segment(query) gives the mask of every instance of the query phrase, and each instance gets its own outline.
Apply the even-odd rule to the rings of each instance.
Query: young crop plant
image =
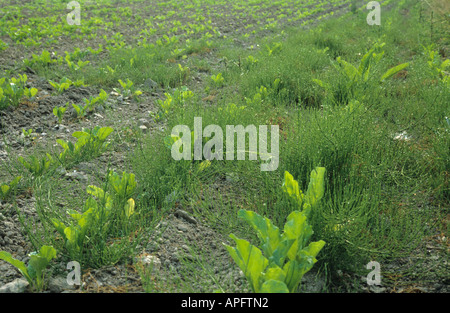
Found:
[[[63,77],[59,83],[49,80],[50,85],[55,89],[56,93],[56,94],[60,95],[61,94],[72,86],[73,82],[69,79],[65,77],[64,78]]]
[[[363,56],[358,66],[357,67],[351,64],[339,57],[337,59],[339,65],[333,64],[338,71],[346,78],[347,82],[344,88],[346,89],[339,93],[342,97],[346,97],[350,96],[355,98],[359,98],[363,99],[365,97],[360,95],[360,90],[357,88],[366,84],[370,80],[376,80],[380,83],[384,83],[385,81],[404,69],[409,66],[409,63],[403,63],[391,68],[379,77],[374,77],[372,69],[381,60],[384,55],[383,46],[384,48],[385,43],[377,43]],[[328,84],[318,79],[313,79],[314,82],[327,90],[332,90],[332,87]]]
[[[4,183],[0,184],[0,198],[1,200],[5,200],[7,198],[16,190],[19,183],[22,177],[21,176],[17,176],[10,182],[8,184]]]
[[[266,87],[262,86],[260,88],[256,88],[256,91],[253,97],[254,98],[250,98],[244,97],[245,101],[248,106],[253,106],[255,107],[261,105],[262,102],[268,97],[269,93],[268,89]],[[274,91],[278,88],[279,83],[279,79],[276,79],[275,84]]]
[[[57,117],[59,125],[60,123],[61,125],[63,118],[63,117],[67,109],[67,105],[66,107],[57,107],[53,108],[53,113],[55,117]]]
[[[220,87],[222,87],[224,83],[224,79],[222,75],[222,73],[218,73],[217,75],[212,75],[211,78],[214,83],[215,86],[219,88]]]
[[[46,50],[43,50],[40,56],[33,54],[32,55],[32,60],[24,59],[24,62],[23,60],[25,66],[32,67],[36,65],[44,67],[49,65],[50,64],[57,63],[57,60],[53,58],[52,57],[50,52]]]
[[[76,64],[74,61],[71,61],[71,58],[69,54],[66,54],[65,58],[64,58],[68,66],[71,70],[76,71],[83,69],[84,67],[90,63],[90,61],[86,61],[78,60]]]
[[[270,219],[261,216],[254,212],[245,210],[239,210],[238,216],[248,222],[256,232],[261,243],[258,248],[247,241],[239,238],[233,234],[229,235],[236,242],[236,248],[224,244],[233,259],[245,275],[253,292],[280,293],[292,293],[297,292],[300,283],[304,274],[310,270],[317,261],[316,257],[326,243],[322,240],[308,243],[313,233],[312,227],[307,223],[311,210],[316,207],[324,193],[324,175],[325,169],[319,167],[311,172],[311,178],[306,195],[298,188],[298,184],[289,173],[285,171],[285,180],[282,189],[297,206],[298,210],[291,212],[287,218],[282,234],[279,228],[272,223]]]
[[[20,75],[19,73],[19,78],[12,77],[10,80],[4,77],[0,79],[0,109],[5,108],[11,105],[17,107],[22,99],[26,97],[30,99],[35,97],[38,91],[36,88],[26,88],[25,85],[28,79],[26,74]]]
[[[109,261],[104,259],[104,255],[115,255],[113,250],[120,249],[120,246],[113,244],[117,237],[127,235],[131,230],[130,225],[132,218],[138,215],[135,209],[135,202],[132,196],[134,193],[136,185],[134,174],[124,172],[120,175],[113,171],[108,173],[107,185],[104,189],[93,185],[88,186],[86,191],[90,196],[85,202],[82,212],[74,210],[67,210],[71,220],[67,222],[62,221],[56,218],[51,219],[52,224],[61,236],[64,242],[64,249],[72,259],[82,262],[103,263]],[[125,243],[128,242],[128,238],[126,238]]]
[[[142,91],[138,90],[134,90],[134,88],[132,88],[133,84],[133,82],[129,79],[127,77],[127,81],[126,83],[124,82],[120,79],[118,81],[120,84],[122,88],[122,90],[121,90],[117,88],[113,88],[114,91],[124,97],[132,97],[136,100],[138,100],[138,98],[142,93]]]
[[[3,51],[7,49],[8,48],[8,44],[1,40],[0,41],[0,51]]]
[[[35,156],[30,156],[28,160],[27,160],[22,157],[18,157],[18,161],[32,174],[35,178],[43,175],[50,167],[53,163],[53,159],[51,155],[47,152],[45,157],[39,158]]]
[[[158,116],[164,117],[170,114],[176,108],[184,106],[188,101],[194,97],[194,93],[187,88],[185,85],[180,88],[176,88],[173,94],[165,93],[166,100],[157,99],[157,102],[160,108]]]
[[[274,43],[271,47],[270,45],[266,45],[266,48],[268,56],[271,56],[280,51],[281,51],[282,47],[282,43],[278,42],[276,43]]]
[[[33,131],[33,129],[29,129],[27,130],[24,128],[22,128],[22,135],[25,139],[26,138],[30,137]]]
[[[186,66],[187,67],[184,67],[180,64],[178,64],[178,66],[180,73],[180,84],[181,84],[187,80],[189,76],[190,72],[190,68]]]
[[[56,258],[57,251],[51,246],[47,246],[45,245],[40,248],[39,252],[33,252],[28,255],[29,257],[28,266],[25,265],[25,263],[17,259],[13,258],[11,254],[4,251],[0,251],[0,259],[5,261],[16,267],[19,271],[26,279],[33,288],[38,292],[43,290],[45,286],[45,270],[48,265],[52,259]]]
[[[98,97],[91,97],[88,99],[84,98],[85,106],[74,104],[71,106],[75,109],[77,116],[78,119],[82,119],[88,114],[86,113],[92,112],[97,105],[104,104],[108,98],[108,96],[106,92],[102,89]]]
[[[72,106],[75,110],[78,119],[83,119],[85,117],[89,110],[89,105],[88,103],[83,106],[72,103]]]
[[[429,67],[432,72],[432,74],[445,84],[448,84],[450,87],[450,72],[447,71],[447,68],[450,68],[450,59],[446,59],[445,61],[441,61],[438,51],[434,50],[433,44],[426,47],[423,47],[424,53],[428,58],[427,63]]]
[[[256,64],[260,61],[252,55],[249,55],[245,60],[245,62],[247,66],[247,68]]]
[[[59,156],[59,160],[64,164],[68,162],[76,162],[89,159],[94,158],[102,154],[110,144],[106,141],[107,137],[114,131],[111,127],[101,127],[97,126],[91,130],[84,128],[80,131],[76,131],[71,135],[77,139],[77,143],[73,144],[69,141],[65,141],[61,139],[56,140],[58,144],[60,144],[63,149]]]

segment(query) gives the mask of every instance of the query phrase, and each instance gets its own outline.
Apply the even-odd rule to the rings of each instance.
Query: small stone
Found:
[[[150,124],[148,120],[144,118],[142,118],[138,120],[138,122],[140,126],[143,125],[147,127],[147,128],[150,127]]]
[[[226,176],[226,181],[229,182],[233,183],[234,182],[238,182],[239,178],[239,176],[235,173],[227,173]]]
[[[184,219],[190,223],[195,224],[197,223],[196,219],[191,216],[186,212],[178,209],[175,213],[176,216]]]
[[[101,105],[99,105],[95,107],[96,112],[101,113],[103,113],[105,110],[103,106]]]
[[[144,265],[151,265],[153,269],[160,269],[161,265],[161,260],[157,257],[152,255],[144,254],[145,255],[141,255],[136,258],[135,261]]]
[[[15,280],[11,282],[4,285],[5,286],[0,287],[0,293],[24,293],[29,285],[29,283],[24,279],[15,279]]]
[[[5,226],[9,228],[13,228],[14,226],[14,224],[13,223],[8,221],[4,221],[3,225],[4,223],[4,227]]]
[[[66,170],[61,166],[59,167],[55,170],[57,174],[61,175],[65,175],[66,174]]]
[[[57,130],[63,130],[67,128],[66,126],[61,124],[58,124],[54,126],[54,129]],[[75,110],[74,112],[76,113]]]
[[[151,79],[149,77],[145,82],[145,84],[148,88],[153,89],[157,88],[159,86],[158,83],[157,83]]]
[[[148,129],[145,125],[141,125],[140,127],[139,125],[139,129],[144,133],[145,133],[149,130]]]
[[[410,136],[404,131],[400,133],[397,133],[395,134],[393,139],[396,140],[406,141],[410,141],[411,137],[410,139]]]
[[[188,231],[188,227],[185,225],[181,223],[180,223],[176,225],[176,227],[179,231],[186,232]]]
[[[67,283],[67,279],[64,277],[58,276],[60,277],[56,277],[52,278],[49,280],[48,289],[51,293],[60,293],[64,291],[65,290],[73,290],[75,289],[75,285],[70,285]]]
[[[75,172],[70,172],[66,174],[66,176],[83,182],[87,182],[88,180],[88,176],[81,172],[79,172],[73,171]]]

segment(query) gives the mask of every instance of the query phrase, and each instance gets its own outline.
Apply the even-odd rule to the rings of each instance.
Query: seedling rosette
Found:
[[[56,257],[56,250],[51,246],[45,246],[45,245],[40,248],[39,252],[33,252],[29,254],[30,259],[27,267],[25,263],[12,257],[10,253],[4,251],[0,251],[0,259],[5,261],[16,267],[19,271],[36,290],[39,291],[43,290],[44,286],[44,271],[52,259]]]
[[[312,228],[307,221],[311,209],[315,207],[323,195],[324,186],[324,168],[317,168],[312,171],[310,183],[306,195],[298,188],[298,184],[287,171],[285,175],[285,181],[282,188],[298,205],[300,210],[294,211],[288,216],[282,233],[268,218],[263,217],[252,211],[240,210],[237,215],[248,222],[256,232],[261,242],[260,249],[245,240],[238,238],[233,233],[229,236],[237,243],[235,248],[225,244],[226,248],[247,279],[253,292],[280,293],[291,293],[296,292],[304,274],[308,272],[317,261],[316,257],[326,243],[322,240],[307,244],[313,233]]]
[[[17,176],[8,184],[0,184],[0,199],[5,199],[10,195],[13,190],[15,190],[18,184],[22,177],[21,176]]]

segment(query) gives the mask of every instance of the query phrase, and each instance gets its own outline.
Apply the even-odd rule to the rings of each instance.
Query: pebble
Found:
[[[149,130],[148,129],[145,125],[141,125],[140,127],[139,125],[139,129],[144,133],[145,133]]]
[[[145,84],[148,88],[153,89],[157,88],[159,86],[158,83],[157,83],[151,79],[149,77],[145,82]]]
[[[66,174],[66,176],[83,182],[87,182],[88,180],[88,176],[81,172],[79,172],[73,171],[75,172],[70,172]]]
[[[0,293],[24,293],[29,285],[29,283],[24,279],[15,279],[15,280],[0,287]]]
[[[180,223],[176,225],[176,228],[180,231],[184,232],[188,232],[188,227],[185,225],[181,223]]]
[[[142,118],[138,120],[138,122],[139,126],[143,126],[141,125],[148,127],[146,128],[150,127],[150,124],[148,120],[144,118]]]
[[[135,260],[136,262],[141,263],[144,265],[152,265],[152,268],[155,269],[160,269],[161,265],[162,264],[160,259],[158,257],[151,255],[140,255],[142,256],[138,256]]]
[[[175,213],[175,216],[185,219],[188,222],[192,224],[196,224],[197,223],[196,219],[191,216],[186,212],[178,209]]]
[[[48,289],[51,293],[60,293],[64,291],[65,290],[74,290],[75,288],[75,286],[73,285],[69,285],[66,278],[61,276],[56,277],[52,278],[49,280]]]

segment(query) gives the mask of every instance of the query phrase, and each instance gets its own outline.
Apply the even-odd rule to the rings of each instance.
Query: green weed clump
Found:
[[[247,221],[257,233],[261,242],[260,249],[252,245],[247,241],[239,238],[232,234],[230,236],[236,243],[236,248],[225,245],[233,259],[243,272],[248,281],[253,292],[286,293],[297,292],[300,283],[304,274],[310,270],[317,261],[315,257],[325,245],[324,240],[308,243],[313,233],[312,227],[307,223],[311,210],[315,209],[324,192],[324,168],[316,168],[311,174],[310,184],[305,194],[299,189],[298,184],[288,172],[285,173],[285,180],[283,184],[283,190],[296,205],[297,210],[290,213],[286,220],[283,233],[281,235],[278,227],[274,226],[270,220],[261,216],[254,212],[242,210],[238,212],[239,217]]]
[[[32,287],[36,292],[41,292],[45,287],[45,270],[48,265],[52,259],[56,258],[57,251],[51,246],[43,245],[38,252],[33,252],[29,254],[30,259],[27,267],[25,263],[12,257],[10,253],[4,251],[0,251],[0,259],[5,261],[16,267],[19,271],[26,279]]]
[[[17,107],[20,103],[23,98],[33,99],[38,93],[38,89],[34,88],[29,88],[25,87],[28,78],[26,74],[20,75],[19,73],[19,78],[11,77],[13,78],[8,79],[4,77],[0,79],[0,109],[3,109],[9,106],[13,106]]]

